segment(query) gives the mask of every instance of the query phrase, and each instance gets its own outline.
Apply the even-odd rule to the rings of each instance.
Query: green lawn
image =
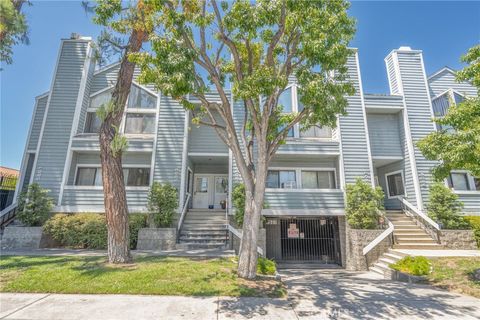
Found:
[[[434,285],[456,292],[470,295],[475,297],[480,298],[480,282],[473,279],[473,271],[480,268],[480,258],[439,258],[437,259],[431,259],[433,269],[432,273],[428,275],[429,282]]]
[[[150,257],[136,258],[134,264],[121,266],[108,264],[103,257],[84,257],[2,256],[0,262],[0,292],[82,293],[87,294],[145,294],[168,295],[207,296],[219,295],[226,296],[259,296],[280,297],[285,294],[285,290],[280,282],[272,279],[261,278],[255,281],[247,281],[236,277],[236,262],[232,259],[201,259],[162,257]]]

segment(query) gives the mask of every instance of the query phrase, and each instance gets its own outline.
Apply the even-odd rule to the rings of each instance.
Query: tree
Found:
[[[149,192],[147,205],[148,213],[149,227],[154,228],[161,228],[170,227],[172,223],[175,210],[178,206],[178,196],[176,188],[169,183],[161,184],[157,182],[154,182]]]
[[[442,228],[447,229],[470,229],[470,224],[464,217],[460,216],[461,211],[463,207],[463,203],[458,200],[458,196],[442,183],[436,182],[430,186],[429,195],[429,203],[427,206],[427,211],[430,218],[442,224]]]
[[[457,81],[470,81],[478,90],[479,95],[476,97],[468,97],[463,101],[453,106],[453,101],[445,117],[434,119],[434,121],[452,129],[433,132],[417,143],[418,147],[427,159],[440,161],[433,171],[435,178],[439,180],[446,178],[453,169],[462,169],[469,170],[475,177],[480,177],[480,45],[470,49],[466,55],[462,57],[462,61],[470,64],[461,71],[457,73]]]
[[[216,0],[180,1],[166,1],[162,9],[162,23],[166,29],[151,39],[152,51],[134,55],[134,60],[142,67],[141,82],[154,84],[162,93],[180,101],[187,110],[191,110],[196,124],[212,127],[221,139],[231,150],[245,187],[245,213],[243,227],[243,237],[239,253],[238,276],[245,278],[256,277],[257,257],[257,240],[268,167],[278,148],[284,143],[290,129],[299,122],[306,128],[315,125],[335,127],[337,115],[345,112],[347,94],[353,94],[353,88],[346,78],[346,60],[352,52],[347,46],[355,31],[354,22],[347,14],[348,3],[342,0],[334,1],[260,0],[256,2],[241,0],[230,3],[224,1],[219,5]],[[283,113],[283,106],[278,103],[280,94],[285,90],[290,76],[296,76],[303,109],[297,113]],[[243,103],[243,115],[240,120],[240,130],[236,129],[229,92],[224,89],[228,82],[231,86],[233,95]],[[210,90],[217,91],[221,101],[214,101],[205,93]],[[186,98],[189,94],[199,100],[202,105],[198,108]]]
[[[0,61],[4,61],[8,64],[12,64],[12,47],[19,43],[23,43],[28,44],[29,41],[27,36],[28,28],[27,22],[25,16],[21,11],[23,4],[29,2],[25,0],[0,0]]]
[[[355,229],[373,229],[377,228],[379,224],[379,220],[382,215],[384,197],[384,193],[380,187],[373,187],[368,183],[357,177],[355,184],[348,184],[346,187],[346,219],[350,226]]]
[[[100,40],[100,48],[110,48],[117,52],[121,55],[118,77],[109,102],[101,106],[97,113],[102,121],[99,136],[105,209],[108,231],[108,255],[110,263],[129,263],[132,259],[130,254],[129,241],[128,209],[127,205],[124,178],[122,164],[122,154],[127,145],[126,138],[120,134],[119,129],[122,118],[132,83],[135,66],[135,63],[129,60],[130,54],[140,52],[144,43],[155,28],[154,15],[157,6],[156,1],[140,0],[135,3],[127,3],[127,7],[123,7],[124,2],[120,0],[98,0],[94,10],[96,14],[94,21],[106,27],[106,31],[102,33]],[[124,44],[124,37],[128,38]]]
[[[18,211],[17,216],[19,220],[23,223],[28,226],[42,226],[48,219],[51,213],[53,207],[53,203],[52,199],[48,195],[48,190],[41,188],[37,183],[33,183],[29,185],[27,190],[21,193],[18,204]]]

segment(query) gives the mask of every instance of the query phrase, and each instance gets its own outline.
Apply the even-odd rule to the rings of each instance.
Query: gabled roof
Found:
[[[432,78],[437,76],[443,73],[448,72],[454,75],[456,74],[456,71],[451,68],[447,66],[445,66],[445,67],[437,71],[429,76],[428,79],[429,81]]]

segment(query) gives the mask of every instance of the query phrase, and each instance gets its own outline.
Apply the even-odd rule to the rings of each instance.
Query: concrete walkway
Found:
[[[423,256],[432,258],[439,257],[480,257],[480,250],[425,250],[403,249],[396,249],[394,250],[411,256]]]
[[[124,295],[75,295],[53,294],[0,294],[0,319],[15,319],[50,320],[61,319],[65,320],[88,319],[116,320],[133,319],[293,319],[480,319],[480,299],[451,293],[425,285],[413,285],[383,280],[369,273],[358,273],[339,270],[282,270],[283,277],[288,287],[288,299],[211,297],[142,296]]]
[[[231,257],[235,256],[234,250],[205,249],[187,250],[179,249],[177,250],[167,250],[163,251],[145,250],[132,250],[131,252],[134,257],[149,256],[161,256],[184,257],[212,258],[225,257]],[[76,249],[17,249],[13,250],[1,250],[1,255],[30,256],[103,256],[107,256],[106,250]]]

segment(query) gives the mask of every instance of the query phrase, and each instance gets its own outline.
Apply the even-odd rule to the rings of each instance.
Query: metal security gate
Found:
[[[299,262],[313,262],[327,264],[341,264],[341,256],[338,220],[336,217],[319,217],[317,218],[271,218],[267,219],[266,227],[267,237],[267,257],[280,262],[294,261]]]

